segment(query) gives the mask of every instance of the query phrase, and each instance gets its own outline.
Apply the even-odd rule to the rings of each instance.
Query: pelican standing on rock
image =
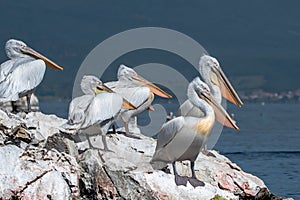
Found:
[[[118,72],[118,81],[110,82],[104,84],[127,100],[132,104],[138,108],[135,110],[123,110],[119,116],[121,120],[123,120],[126,132],[126,136],[138,138],[130,134],[129,127],[129,121],[150,107],[150,110],[154,110],[152,109],[151,104],[154,99],[154,94],[164,98],[172,98],[172,96],[168,94],[152,83],[145,79],[139,75],[132,69],[124,65],[120,65]]]
[[[84,133],[88,136],[94,135],[102,135],[102,139],[105,151],[109,150],[107,146],[106,138],[106,134],[108,129],[114,121],[120,112],[122,108],[127,109],[135,109],[135,107],[119,95],[115,93],[109,88],[104,85],[96,76],[87,75],[82,78],[81,84],[81,88],[84,94],[83,96],[77,97],[72,100],[69,106],[68,124],[74,126],[80,133]],[[92,147],[89,137],[88,137],[88,141],[90,146]]]
[[[58,70],[63,70],[63,68],[59,66],[47,58],[35,51],[29,47],[23,42],[15,39],[11,39],[6,42],[5,48],[7,56],[11,59],[1,64],[0,69],[0,102],[15,101],[24,96],[27,96],[28,112],[31,112],[30,101],[31,96],[35,89],[41,82],[45,73],[46,65]],[[13,105],[14,110],[14,102]]]
[[[194,169],[194,163],[203,145],[210,133],[214,125],[216,117],[224,116],[226,123],[230,124],[232,128],[239,130],[235,123],[219,103],[218,103],[212,98],[209,87],[197,77],[189,84],[187,94],[190,102],[204,113],[204,116],[200,117],[188,116],[182,116],[175,118],[164,124],[158,134],[156,150],[150,163],[154,169],[163,169],[168,163],[172,163],[176,185],[186,185],[188,180],[193,187],[204,186],[203,182],[197,179]],[[175,161],[189,160],[191,163],[191,167],[192,177],[179,176],[176,170]]]
[[[208,55],[204,55],[200,57],[199,66],[199,72],[203,80],[208,86],[211,92],[211,95],[220,105],[222,101],[222,96],[229,101],[239,107],[243,106],[243,103],[229,81],[221,68],[219,63],[216,58]],[[199,117],[203,116],[203,112],[191,103],[190,100],[186,100],[180,107],[178,112],[178,116],[192,116]],[[215,156],[206,150],[206,146],[204,145],[203,153],[210,156]],[[216,118],[223,125],[224,118]],[[225,126],[230,126],[230,124],[227,124],[225,120]]]

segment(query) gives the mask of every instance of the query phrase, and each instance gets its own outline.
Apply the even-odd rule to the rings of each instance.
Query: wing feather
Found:
[[[103,93],[95,96],[92,100],[87,109],[85,113],[85,118],[83,124],[80,126],[83,128],[91,126],[95,124],[99,124],[102,122],[116,117],[116,116],[120,111],[122,107],[123,100],[121,96],[117,94],[111,93]]]
[[[184,117],[180,116],[180,117],[175,118],[164,124],[161,129],[157,135],[157,142],[156,151],[157,151],[162,148],[169,144],[179,131],[183,128],[184,124]]]
[[[144,103],[145,101],[149,99],[151,93],[149,88],[142,86],[140,86],[134,83],[132,83],[128,81],[118,81],[114,82],[109,82],[104,84],[107,85],[109,87],[114,91],[120,95],[131,103],[137,107],[138,107]]]
[[[94,97],[93,95],[82,95],[84,96],[77,97],[72,100],[69,106],[68,124],[79,124],[83,123],[85,117],[85,113],[89,105]]]
[[[27,92],[32,90],[38,86],[41,82],[43,78],[45,72],[46,66],[43,60],[35,60],[31,58],[22,59],[18,59],[6,61],[5,63],[1,64],[0,75],[0,96],[1,100],[11,101],[12,100],[17,100],[21,96]]]

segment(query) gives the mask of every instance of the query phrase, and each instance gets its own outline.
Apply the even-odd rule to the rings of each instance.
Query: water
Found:
[[[278,196],[291,197],[295,199],[300,199],[300,125],[299,121],[300,117],[300,104],[268,104],[264,105],[258,104],[247,104],[241,109],[228,105],[227,112],[235,114],[235,119],[242,131],[238,132],[231,129],[224,128],[221,136],[214,149],[216,149],[236,163],[246,172],[248,172],[261,178],[272,192]],[[41,103],[41,110],[46,113],[54,113],[61,117],[67,118],[68,103]],[[140,124],[145,124],[149,119],[148,114],[143,114],[140,120]],[[168,104],[166,107],[169,111],[173,107],[176,113],[175,105]]]
[[[235,113],[235,117],[241,129],[240,133],[235,133],[231,130],[225,129],[218,142],[215,148],[243,168],[243,170],[260,177],[274,194],[281,196],[292,197],[295,199],[300,199],[300,171],[299,167],[300,163],[300,125],[299,121],[300,117],[300,104],[267,104],[263,106],[259,104],[250,104],[240,109],[231,106],[227,109]]]

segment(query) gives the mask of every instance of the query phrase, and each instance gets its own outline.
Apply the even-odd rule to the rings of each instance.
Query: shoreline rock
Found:
[[[46,115],[39,112],[32,112],[26,115],[22,114],[16,115],[0,111],[0,158],[2,162],[0,166],[0,199],[22,198],[27,199],[254,199],[259,196],[261,197],[256,199],[271,199],[271,194],[262,180],[248,173],[243,172],[241,168],[224,156],[215,151],[211,151],[216,157],[207,157],[200,153],[195,166],[197,177],[205,182],[205,186],[194,188],[188,183],[187,187],[175,185],[174,176],[161,171],[153,170],[149,162],[155,150],[156,140],[142,135],[140,140],[129,138],[122,135],[107,134],[108,147],[114,152],[104,152],[101,136],[91,137],[92,145],[100,149],[89,149],[88,143],[84,135],[76,136],[79,143],[74,143],[72,137],[76,133],[61,127],[66,123],[66,119],[62,119],[53,115]],[[177,163],[178,172],[183,175],[191,176],[188,162]]]

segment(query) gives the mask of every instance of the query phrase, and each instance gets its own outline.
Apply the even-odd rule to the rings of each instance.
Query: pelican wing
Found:
[[[9,60],[5,62],[0,65],[0,82],[1,82],[6,79],[8,75],[14,71],[19,66],[24,64],[36,60],[30,57],[26,57],[26,58],[17,59]]]
[[[157,142],[156,151],[164,147],[169,144],[179,131],[183,128],[184,124],[184,117],[181,116],[171,120],[163,125],[161,129],[157,135]]]
[[[45,63],[41,60],[35,60],[31,58],[21,58],[23,59],[18,59],[6,61],[5,63],[1,64],[0,73],[0,97],[2,101],[6,100],[7,101],[16,100],[25,93],[35,88],[39,85],[43,78],[45,71],[45,67],[46,69]]]
[[[80,124],[84,121],[85,115],[85,113],[89,105],[94,97],[93,95],[82,95],[84,96],[77,97],[72,100],[69,106],[68,124]]]
[[[119,82],[120,81],[110,81],[112,82],[108,82],[104,83],[106,86],[112,89],[116,88],[117,86],[118,88]]]
[[[129,82],[130,81],[115,81],[117,82],[114,82],[104,83],[115,92],[117,93],[134,105],[134,106],[138,107],[144,103],[150,97],[150,93],[151,93],[149,88],[141,86],[138,86],[137,84]]]
[[[13,60],[9,60],[5,62],[0,65],[0,83],[4,81],[9,73],[11,73],[12,70],[13,72],[14,66],[15,61]]]
[[[92,100],[87,109],[85,113],[85,118],[83,124],[80,126],[83,128],[91,126],[95,124],[101,124],[101,122],[115,118],[116,116],[120,111],[122,107],[123,101],[122,97],[120,95],[112,93],[102,93],[97,95],[96,95]]]
[[[199,117],[203,117],[204,115],[204,113],[198,108],[192,104],[190,100],[186,100],[180,107],[177,113],[177,116],[191,116],[199,118]]]

